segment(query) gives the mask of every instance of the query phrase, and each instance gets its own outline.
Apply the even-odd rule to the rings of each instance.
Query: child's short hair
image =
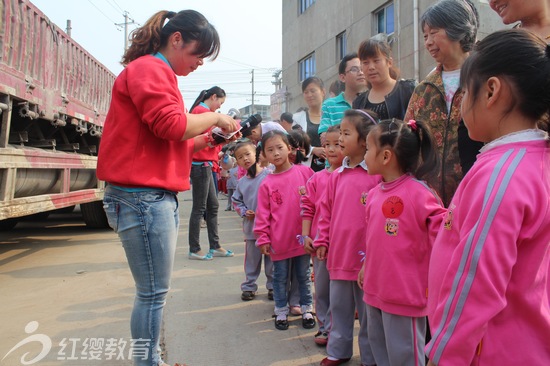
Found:
[[[345,111],[344,118],[348,120],[352,124],[353,124],[358,132],[359,136],[359,140],[365,140],[371,128],[378,123],[378,115],[374,112],[369,110],[355,109],[349,109]]]
[[[329,126],[326,132],[327,133],[337,132],[339,133],[341,129],[340,124],[336,125]]]

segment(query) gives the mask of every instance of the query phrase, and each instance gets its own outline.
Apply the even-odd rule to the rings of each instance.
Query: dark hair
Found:
[[[307,87],[312,83],[318,85],[320,89],[324,89],[324,82],[319,77],[315,76],[312,76],[307,78],[302,82],[301,87],[303,93]]]
[[[281,131],[277,130],[272,130],[263,135],[260,143],[262,151],[265,155],[265,146],[267,141],[274,137],[279,136],[281,137],[283,141],[289,148],[290,150],[291,145],[287,134]]]
[[[453,41],[459,41],[463,52],[468,52],[472,49],[477,37],[477,32],[479,25],[479,15],[477,10],[472,2],[468,0],[440,0],[429,7],[420,18],[422,31],[427,24],[430,28],[437,28],[444,29],[448,38]]]
[[[303,154],[301,150],[297,150],[296,155],[296,164],[303,163],[301,162],[307,161],[307,156],[306,156],[309,152],[311,146],[310,139],[306,132],[301,129],[294,129],[288,132],[288,138],[291,148],[298,149],[302,148],[306,151],[306,155]]]
[[[375,135],[376,143],[379,148],[389,147],[393,150],[400,168],[405,172],[413,174],[416,178],[420,179],[430,173],[437,170],[439,165],[439,155],[436,149],[436,143],[429,129],[428,125],[420,121],[411,120],[409,124],[397,119],[388,119],[380,122],[372,131]]]
[[[503,77],[512,85],[513,95],[515,99],[509,108],[510,112],[516,105],[522,114],[534,120],[541,120],[550,110],[550,49],[546,42],[533,33],[522,29],[509,29],[495,32],[487,36],[477,44],[472,53],[466,60],[461,68],[460,84],[463,89],[468,91],[473,101],[478,97],[481,86],[491,77]]]
[[[281,122],[282,121],[284,120],[284,121],[292,124],[294,122],[292,113],[287,112],[283,112],[280,117]]]
[[[336,96],[342,93],[345,89],[345,83],[339,80],[336,80],[332,82],[329,88],[329,92],[333,93]]]
[[[239,149],[250,146],[254,151],[255,152],[255,156],[256,162],[247,169],[247,173],[251,178],[255,178],[257,173],[257,166],[259,157],[259,153],[262,151],[254,145],[251,141],[247,140],[242,140],[244,141],[239,141],[236,145],[234,149],[233,154],[236,158],[236,154]]]
[[[166,46],[169,38],[174,33],[178,31],[181,35],[185,45],[193,41],[197,41],[197,47],[195,54],[202,58],[212,57],[213,60],[219,55],[220,45],[219,35],[213,25],[209,23],[205,17],[200,13],[194,10],[184,10],[177,13],[170,11],[163,10],[158,12],[148,19],[143,26],[132,31],[130,36],[131,44],[124,54],[121,63],[125,65],[142,56],[158,52],[162,47]],[[165,19],[169,20],[165,25]]]
[[[387,42],[373,39],[364,40],[359,46],[358,51],[358,56],[361,61],[365,60],[369,58],[375,58],[381,55],[385,57],[388,61],[392,58],[392,50],[390,46]],[[398,70],[392,65],[389,70],[390,77],[395,80],[397,80],[399,76]]]
[[[214,86],[207,90],[202,90],[201,92],[189,110],[191,112],[192,112],[194,108],[214,95],[215,95],[219,98],[227,97],[225,91],[221,88],[217,86]]]
[[[348,120],[356,129],[359,135],[358,141],[365,140],[369,132],[378,120],[378,115],[374,112],[369,110],[355,109],[347,109],[344,114],[344,118]]]
[[[356,52],[353,52],[348,54],[343,57],[339,64],[339,69],[338,67],[339,74],[345,74],[347,65],[348,62],[353,59],[358,58],[358,56]]]
[[[335,125],[329,126],[326,132],[326,133],[339,132],[340,132],[341,128],[339,123],[338,125]]]

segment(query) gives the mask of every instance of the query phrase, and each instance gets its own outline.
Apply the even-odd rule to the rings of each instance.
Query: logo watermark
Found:
[[[78,360],[99,361],[140,359],[145,360],[149,359],[151,344],[151,339],[143,339],[105,338],[98,337],[78,338],[62,338],[55,348],[50,337],[44,334],[33,334],[38,330],[39,324],[37,321],[31,321],[25,327],[25,333],[30,335],[25,338],[12,347],[0,361],[0,365],[10,354],[28,344],[38,343],[42,346],[40,352],[32,358],[31,352],[26,352],[21,356],[20,361],[22,365],[32,365],[46,358],[52,350],[57,351],[56,360],[65,361]]]

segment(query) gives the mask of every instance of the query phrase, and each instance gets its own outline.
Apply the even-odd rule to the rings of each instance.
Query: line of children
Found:
[[[314,337],[315,343],[322,346],[326,345],[328,341],[328,333],[330,329],[330,317],[329,306],[330,302],[329,293],[329,276],[326,266],[326,262],[318,259],[313,246],[313,240],[317,237],[318,229],[318,223],[320,215],[320,206],[325,194],[326,185],[331,174],[336,170],[341,167],[344,156],[341,148],[339,144],[340,132],[340,125],[335,125],[328,128],[325,138],[324,150],[329,167],[315,173],[308,181],[306,187],[306,192],[302,197],[301,201],[302,231],[302,238],[304,242],[304,248],[308,253],[313,254],[313,269],[315,277],[314,283],[315,293],[315,308],[318,325],[318,331]]]
[[[320,365],[329,366],[338,365],[347,361],[353,356],[353,340],[355,313],[357,309],[360,326],[359,343],[362,365],[375,365],[368,338],[366,316],[362,289],[358,286],[357,281],[363,258],[360,254],[365,249],[365,202],[367,193],[378,184],[380,177],[370,175],[363,159],[366,151],[366,138],[369,131],[376,123],[375,118],[365,111],[350,109],[345,112],[341,124],[341,134],[339,143],[345,156],[341,168],[331,175],[326,188],[326,193],[321,205],[318,235],[313,244],[317,251],[318,260],[327,260],[326,266],[330,276],[330,307],[332,323],[327,345],[327,356]]]
[[[241,300],[246,301],[254,299],[258,288],[257,280],[261,272],[262,256],[264,263],[264,270],[267,280],[266,287],[268,291],[268,298],[273,301],[273,264],[270,257],[262,254],[260,250],[256,245],[256,238],[254,234],[254,223],[257,206],[258,189],[261,183],[269,173],[269,170],[261,167],[258,160],[259,148],[257,149],[252,142],[245,141],[237,144],[235,148],[234,153],[237,163],[241,168],[247,171],[247,174],[238,181],[236,190],[232,197],[235,210],[243,219],[243,230],[245,237],[245,259],[244,264],[245,280],[241,285]]]
[[[313,314],[310,272],[310,258],[296,238],[301,234],[300,205],[300,196],[304,193],[307,180],[313,175],[313,171],[298,168],[289,161],[289,156],[291,148],[286,133],[278,131],[270,131],[262,136],[261,145],[262,151],[267,159],[274,167],[273,173],[264,178],[259,188],[258,201],[254,231],[257,238],[256,245],[261,248],[262,254],[271,256],[274,265],[273,284],[275,307],[275,327],[280,330],[288,330],[288,280],[291,272],[295,272],[299,288],[303,327],[307,329],[314,328],[316,323]]]
[[[357,282],[363,289],[366,306],[369,342],[377,365],[425,365],[424,354],[427,308],[428,268],[432,245],[445,213],[442,203],[437,194],[420,179],[439,165],[435,142],[428,128],[423,122],[411,120],[407,123],[394,119],[382,121],[369,132],[367,139],[367,151],[364,158],[370,174],[382,175],[382,182],[368,193],[366,208],[366,245],[364,265]]]

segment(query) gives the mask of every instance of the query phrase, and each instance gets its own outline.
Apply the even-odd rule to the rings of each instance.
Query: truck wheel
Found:
[[[8,231],[14,228],[18,222],[19,220],[16,218],[12,218],[8,219],[0,220],[0,231]]]
[[[81,212],[85,223],[88,228],[96,228],[98,229],[109,228],[109,226],[105,212],[103,208],[103,201],[96,201],[80,205]]]

